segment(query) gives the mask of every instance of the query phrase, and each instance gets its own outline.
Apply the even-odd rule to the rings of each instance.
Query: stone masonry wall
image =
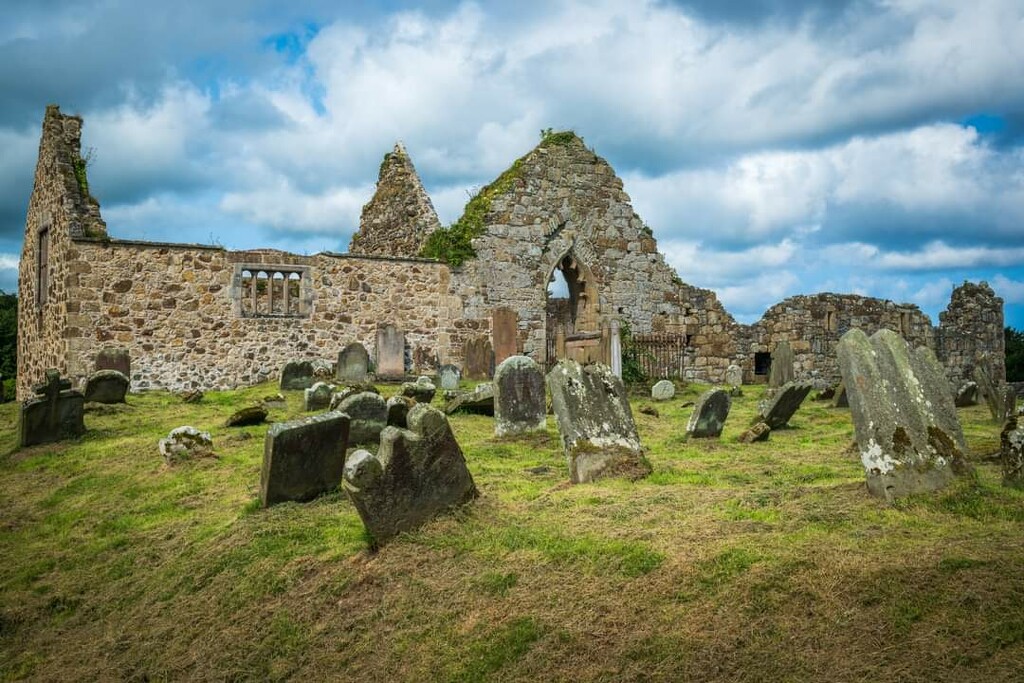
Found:
[[[1005,381],[1005,346],[1003,300],[997,296],[987,283],[976,284],[966,282],[954,289],[949,306],[939,315],[940,323],[937,332],[937,353],[944,362],[950,379],[956,383],[973,378],[973,371],[979,357],[984,353],[989,355],[994,377],[998,381]]]

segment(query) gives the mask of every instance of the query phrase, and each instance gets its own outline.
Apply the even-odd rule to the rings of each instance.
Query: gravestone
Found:
[[[366,381],[369,364],[369,355],[365,347],[358,342],[352,342],[344,347],[339,353],[335,374],[335,378],[341,382],[362,383]]]
[[[225,422],[225,427],[232,427],[249,426],[264,423],[269,413],[265,404],[245,407],[232,414]]]
[[[675,387],[673,382],[667,379],[662,379],[653,385],[651,389],[651,398],[654,400],[661,401],[668,400],[674,397],[675,393]]]
[[[492,334],[495,366],[500,365],[505,359],[518,354],[517,332],[518,322],[518,316],[515,311],[505,307],[500,307],[493,310],[492,315]]]
[[[131,368],[130,355],[128,350],[124,348],[108,347],[104,347],[98,353],[95,360],[95,370],[115,370],[130,378],[131,376]]]
[[[457,366],[449,364],[439,367],[438,373],[440,388],[445,391],[453,391],[458,389],[460,378],[461,380],[461,372]]]
[[[849,408],[849,402],[845,382],[840,381],[835,390],[835,393],[832,402],[833,407],[838,408]]]
[[[19,445],[22,447],[80,437],[85,432],[84,419],[84,396],[79,392],[71,389],[71,380],[61,379],[58,369],[46,370],[44,383],[33,387],[34,397],[24,402],[21,406],[19,416]]]
[[[731,399],[727,390],[721,389],[710,389],[702,394],[698,400],[689,419],[686,431],[687,436],[694,438],[716,438],[720,436],[731,407]]]
[[[500,363],[495,372],[493,384],[494,390],[494,402],[495,432],[497,436],[526,433],[546,430],[546,397],[544,376],[539,365],[527,356],[515,355],[509,357]]]
[[[476,380],[489,379],[492,375],[494,356],[490,341],[484,336],[466,340],[463,350],[464,365],[463,370],[464,378]]]
[[[1005,402],[1005,395],[993,374],[990,360],[988,354],[983,354],[977,361],[974,370],[974,376],[980,393],[985,400],[993,419],[1001,424],[1007,413]]]
[[[450,415],[456,412],[461,412],[491,416],[494,416],[494,401],[495,393],[493,383],[480,383],[470,392],[460,392],[448,400],[445,406],[445,412]]]
[[[185,425],[171,430],[167,437],[158,442],[159,451],[169,465],[200,457],[205,457],[213,454],[213,442],[209,433],[201,431],[194,427]]]
[[[425,376],[421,376],[414,382],[406,382],[401,385],[401,395],[412,399],[420,403],[430,403],[433,399],[436,393],[436,387],[430,379]]]
[[[726,370],[725,379],[726,384],[731,387],[738,387],[742,385],[743,381],[743,372],[741,366],[734,364],[730,364]]]
[[[778,388],[794,380],[795,375],[794,370],[794,354],[787,340],[779,341],[771,355],[771,365],[769,375],[768,386],[771,388]]]
[[[765,422],[773,431],[785,427],[813,388],[812,382],[789,382],[776,390],[773,396],[769,399],[759,403],[759,414],[755,417],[754,422]]]
[[[333,378],[335,371],[333,364],[323,359],[318,358],[311,361],[312,365],[314,383],[317,381],[330,382]]]
[[[312,361],[305,360],[303,361],[289,361],[281,369],[280,390],[301,390],[310,388],[314,382],[314,370]]]
[[[376,376],[384,378],[400,378],[405,376],[405,339],[404,332],[400,331],[393,325],[388,324],[378,327],[376,341]]]
[[[406,429],[408,425],[407,421],[408,413],[417,403],[413,399],[402,396],[393,396],[386,401],[387,413],[386,426],[392,426]]]
[[[623,382],[604,364],[581,365],[570,359],[563,359],[547,374],[547,383],[552,399],[552,406],[569,466],[570,478],[573,483],[585,483],[604,476],[624,476],[634,479],[644,477],[652,470],[644,456]]]
[[[942,488],[951,481],[955,473],[967,471],[964,442],[948,382],[933,353],[925,347],[912,354],[906,341],[895,332],[884,329],[869,337],[860,329],[852,329],[841,337],[837,350],[840,369],[848,392],[856,439],[865,471],[868,489],[871,494],[889,501],[901,496]]]
[[[342,477],[349,432],[349,416],[339,412],[329,412],[290,422],[276,423],[268,429],[265,439],[263,464],[261,469],[260,498],[263,508],[289,501],[305,502],[338,488]]]
[[[955,403],[956,407],[969,407],[977,404],[978,398],[978,384],[973,381],[966,381],[961,385],[956,394]]]
[[[279,393],[278,394],[265,396],[262,400],[262,403],[265,408],[272,409],[287,409],[287,401],[285,396]]]
[[[375,545],[381,545],[401,532],[413,530],[448,510],[471,501],[478,493],[460,448],[443,413],[427,404],[417,404],[408,414],[408,429],[387,426],[381,434],[380,447],[376,456],[365,450],[358,450],[349,457],[344,469],[343,486],[361,518]]]
[[[1003,475],[1002,482],[1004,486],[1016,488],[1024,488],[1024,426],[1018,426],[1018,420],[1016,415],[1007,420],[1001,433],[1001,450],[1000,455]]]
[[[333,391],[332,385],[322,382],[317,382],[309,388],[304,390],[304,411],[309,412],[319,410],[325,410],[329,408]]]
[[[349,416],[350,422],[348,433],[349,445],[376,445],[379,441],[380,433],[387,424],[388,410],[386,401],[378,394],[367,392],[362,392],[348,397],[340,403],[337,410]]]
[[[750,443],[766,441],[769,439],[771,429],[765,422],[757,422],[742,433],[738,438],[739,443]]]
[[[85,382],[84,401],[108,404],[125,403],[125,396],[129,387],[129,378],[118,370],[99,370],[90,375]]]

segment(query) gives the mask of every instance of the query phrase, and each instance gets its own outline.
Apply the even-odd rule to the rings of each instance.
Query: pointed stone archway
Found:
[[[574,249],[570,248],[557,260],[545,279],[547,287],[545,310],[546,359],[548,368],[560,358],[569,357],[582,361],[597,360],[600,356],[601,337],[599,293],[596,280],[591,269],[577,257]]]

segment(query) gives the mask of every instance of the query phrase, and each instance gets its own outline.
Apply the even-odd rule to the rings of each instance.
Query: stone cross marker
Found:
[[[509,357],[516,355],[518,351],[517,333],[518,329],[518,315],[514,310],[500,306],[492,311],[492,333],[495,365],[499,364]]]
[[[276,423],[267,431],[261,475],[260,497],[263,508],[286,501],[308,501],[323,493],[335,490],[342,479],[349,429],[349,416],[339,412],[329,412],[320,415],[285,423]]]
[[[957,418],[951,389],[933,353],[923,347],[912,353],[906,341],[893,331],[884,329],[869,337],[860,329],[853,329],[842,336],[837,349],[840,368],[847,390],[855,431],[870,494],[890,501],[900,496],[939,489],[948,484],[955,474],[968,471],[963,435]]]
[[[59,371],[53,369],[45,371],[45,383],[32,387],[37,396],[23,403],[20,410],[19,441],[21,447],[79,437],[85,432],[84,419],[84,397],[80,392],[71,390],[71,383],[69,379],[61,379]]]
[[[698,399],[688,422],[686,432],[689,437],[696,438],[716,438],[720,436],[731,407],[731,399],[727,390],[723,389],[712,389],[707,391]]]
[[[394,325],[389,324],[378,327],[376,341],[377,345],[376,368],[377,377],[397,378],[405,376],[405,339],[404,332],[399,331]]]
[[[511,356],[503,361],[496,369],[493,383],[495,392],[494,399],[495,432],[497,436],[546,430],[546,396],[544,376],[539,365],[528,356]]]
[[[794,355],[788,341],[783,340],[778,343],[771,355],[771,364],[768,385],[772,388],[778,388],[794,380]]]
[[[362,383],[366,381],[369,363],[369,355],[365,347],[358,342],[352,342],[344,347],[339,353],[335,377],[339,381],[347,382]]]

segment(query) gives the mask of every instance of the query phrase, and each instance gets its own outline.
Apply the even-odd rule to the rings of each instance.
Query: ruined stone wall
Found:
[[[68,373],[76,380],[92,372],[97,351],[108,345],[129,349],[132,360],[131,390],[239,387],[275,378],[287,360],[321,358],[335,363],[339,351],[349,342],[360,341],[374,359],[377,326],[390,323],[405,332],[409,372],[420,373],[452,358],[459,336],[448,331],[461,306],[448,292],[449,271],[445,265],[423,260],[378,259],[327,254],[300,256],[274,250],[232,251],[212,247],[119,241],[78,241],[69,252]],[[244,266],[301,271],[302,316],[245,317],[241,310],[241,273]]]
[[[949,305],[939,316],[940,323],[937,332],[937,355],[945,364],[949,378],[955,383],[973,378],[974,367],[982,354],[988,354],[995,380],[1005,381],[1005,344],[1003,302],[985,281],[978,284],[966,282],[954,289]]]
[[[822,293],[814,295],[791,297],[768,309],[760,321],[750,326],[738,326],[737,333],[740,338],[740,365],[744,370],[744,381],[754,382],[754,353],[771,352],[780,341],[788,341],[793,351],[795,376],[799,379],[820,379],[834,384],[840,380],[836,349],[840,337],[850,329],[859,328],[869,335],[883,328],[898,332],[914,346],[936,347],[934,331],[929,318],[914,304],[898,304],[888,300],[852,295]]]

